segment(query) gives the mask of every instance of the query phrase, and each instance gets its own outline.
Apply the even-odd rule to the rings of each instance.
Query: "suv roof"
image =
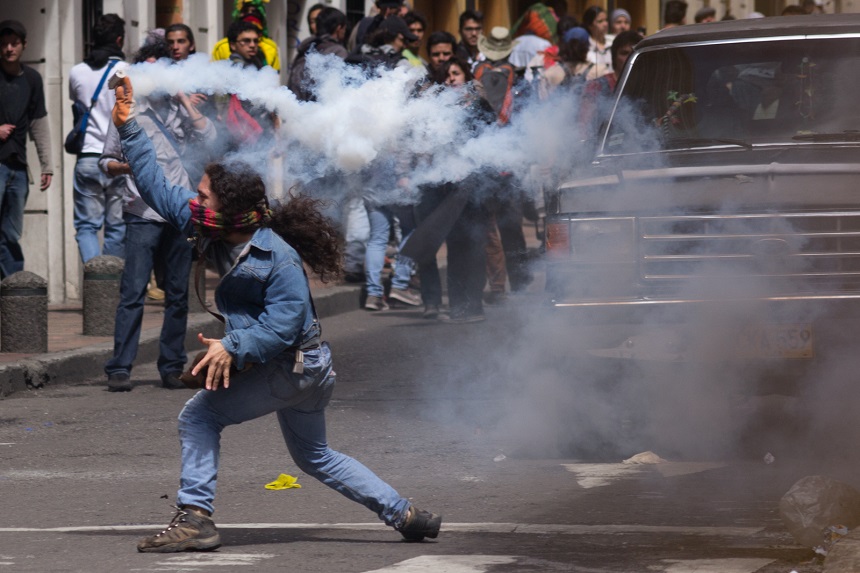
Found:
[[[780,36],[843,34],[860,34],[860,14],[828,14],[824,15],[771,17],[752,19],[746,19],[679,26],[663,30],[645,38],[636,47],[636,51],[671,44],[713,42],[717,41]]]

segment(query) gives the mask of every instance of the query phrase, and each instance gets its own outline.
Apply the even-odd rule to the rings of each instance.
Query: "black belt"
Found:
[[[77,155],[77,157],[82,158],[91,158],[93,157],[98,158],[102,157],[100,153],[81,153]]]
[[[320,349],[320,341],[319,337],[316,337],[302,344],[298,349],[304,352],[310,350]]]

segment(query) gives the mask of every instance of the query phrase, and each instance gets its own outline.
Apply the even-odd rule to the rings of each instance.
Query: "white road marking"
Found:
[[[721,559],[677,560],[663,560],[667,564],[666,568],[649,567],[652,571],[664,573],[752,573],[775,561],[771,559],[757,558],[727,558]]]
[[[726,464],[709,462],[667,462],[658,464],[638,464],[634,465],[621,463],[613,464],[604,463],[600,464],[579,463],[575,464],[561,464],[566,470],[576,475],[577,483],[585,489],[606,486],[620,479],[632,477],[639,473],[656,471],[665,477],[672,477],[702,472],[726,466]]]
[[[763,527],[712,527],[690,526],[658,526],[633,524],[603,525],[567,525],[511,523],[443,523],[442,532],[540,535],[545,534],[576,535],[655,534],[743,537],[753,536],[762,533]],[[307,530],[393,531],[382,523],[240,523],[228,524],[218,523],[218,529],[262,529]],[[59,527],[49,528],[0,528],[0,533],[66,533],[70,532],[141,531],[163,529],[163,524],[149,525],[135,525]]]
[[[230,553],[222,552],[224,553],[193,554],[171,557],[163,561],[158,562],[157,565],[188,567],[199,567],[224,566],[229,567],[255,565],[259,561],[276,557],[274,554],[248,554]]]
[[[365,572],[369,573],[484,573],[494,566],[515,563],[517,558],[510,556],[490,556],[480,555],[468,556],[446,555],[435,555],[433,556],[422,556],[414,558],[386,567]]]

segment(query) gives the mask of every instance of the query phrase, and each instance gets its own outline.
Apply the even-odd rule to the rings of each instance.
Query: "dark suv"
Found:
[[[626,325],[594,353],[610,357],[674,361],[694,353],[726,358],[805,361],[858,336],[847,321],[860,315],[860,185],[860,15],[768,18],[678,27],[648,37],[638,45],[618,83],[615,101],[600,135],[594,160],[547,198],[547,288],[554,306],[567,319]],[[648,326],[686,324],[669,335],[650,336]]]

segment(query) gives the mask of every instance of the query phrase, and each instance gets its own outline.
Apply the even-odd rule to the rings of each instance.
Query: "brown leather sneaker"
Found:
[[[421,541],[426,537],[435,539],[438,535],[441,527],[442,517],[427,511],[411,506],[409,510],[405,521],[401,526],[396,528],[407,542],[417,542]]]

